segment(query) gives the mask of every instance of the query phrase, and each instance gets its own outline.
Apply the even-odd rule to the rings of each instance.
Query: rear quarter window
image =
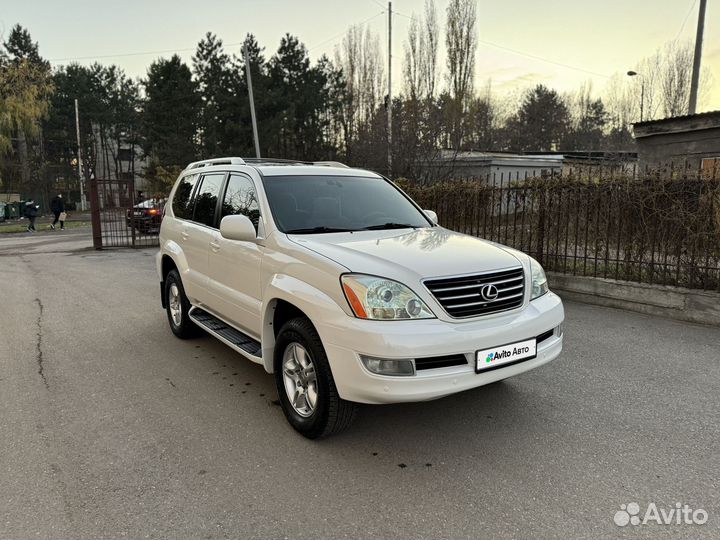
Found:
[[[199,178],[197,174],[193,175],[189,175],[181,179],[176,189],[172,203],[172,209],[175,217],[183,219],[192,219],[193,206],[191,196]]]

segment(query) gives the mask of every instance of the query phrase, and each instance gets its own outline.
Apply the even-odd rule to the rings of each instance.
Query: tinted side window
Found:
[[[178,185],[173,198],[172,207],[174,215],[179,218],[186,219],[192,219],[192,202],[190,198],[198,179],[198,175],[191,175],[183,178]]]
[[[200,186],[195,197],[194,221],[209,226],[215,226],[214,219],[219,194],[225,175],[224,173],[208,174],[203,176]]]
[[[226,191],[221,210],[221,218],[227,215],[234,215],[241,214],[247,216],[254,225],[257,233],[260,214],[255,188],[253,182],[247,177],[241,175],[231,174],[228,182]]]

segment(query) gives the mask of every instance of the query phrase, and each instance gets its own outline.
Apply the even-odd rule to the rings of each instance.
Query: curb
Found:
[[[576,276],[547,272],[550,288],[564,299],[617,308],[688,322],[717,326],[720,326],[720,293],[661,285],[653,285],[601,278]]]

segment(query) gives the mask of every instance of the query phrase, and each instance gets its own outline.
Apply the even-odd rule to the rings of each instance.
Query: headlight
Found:
[[[531,301],[543,295],[549,291],[546,275],[541,265],[534,259],[530,257],[531,276],[532,280],[531,293]]]
[[[384,320],[401,320],[434,318],[435,316],[420,298],[406,286],[395,281],[379,277],[357,274],[346,274],[341,277],[342,287],[348,302],[356,317],[363,319]]]

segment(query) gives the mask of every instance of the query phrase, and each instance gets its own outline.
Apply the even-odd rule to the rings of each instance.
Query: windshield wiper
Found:
[[[323,233],[346,232],[353,232],[357,229],[337,228],[321,226],[317,227],[305,228],[293,229],[284,232],[287,234],[312,234]]]
[[[404,223],[388,222],[388,223],[369,226],[362,229],[365,230],[377,230],[392,229],[396,229],[409,228],[416,229],[419,227],[414,225]]]

